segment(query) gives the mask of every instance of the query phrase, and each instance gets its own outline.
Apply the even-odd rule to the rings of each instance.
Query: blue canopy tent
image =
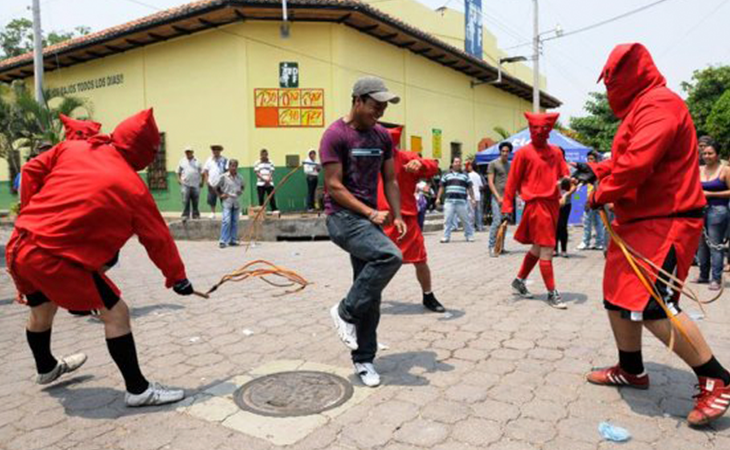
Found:
[[[514,149],[510,157],[511,161],[515,152],[531,142],[529,129],[525,129],[476,154],[475,160],[477,165],[485,165],[499,157],[499,143],[506,141],[512,143]],[[552,130],[548,142],[553,145],[558,146],[564,149],[566,154],[566,160],[569,162],[586,162],[588,152],[592,149],[568,137],[555,130]],[[575,193],[572,200],[573,204],[569,221],[570,224],[578,224],[582,223],[582,217],[587,195],[585,186]],[[520,205],[518,205],[518,216],[521,211]]]

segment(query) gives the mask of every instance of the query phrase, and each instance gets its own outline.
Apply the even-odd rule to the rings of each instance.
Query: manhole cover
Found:
[[[265,416],[285,417],[311,415],[334,408],[346,402],[353,395],[353,386],[343,378],[333,374],[313,371],[291,371],[267,375],[248,382],[236,391],[234,395],[235,402],[241,409]]]

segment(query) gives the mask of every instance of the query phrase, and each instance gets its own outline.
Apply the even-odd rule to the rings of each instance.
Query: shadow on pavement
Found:
[[[136,318],[143,317],[157,311],[163,311],[167,310],[171,311],[175,311],[186,308],[184,306],[177,304],[165,303],[156,304],[140,307],[130,307],[130,314],[132,318]]]
[[[568,303],[583,304],[588,300],[588,296],[582,293],[560,292],[564,302]]]
[[[81,417],[89,419],[115,419],[119,417],[153,413],[176,408],[176,404],[138,408],[129,408],[124,405],[124,391],[105,387],[82,387],[83,383],[94,378],[91,374],[71,378],[65,381],[47,387],[41,390],[59,401],[65,411],[66,415],[74,417]],[[190,391],[186,391],[186,395],[190,395]]]
[[[451,309],[446,305],[446,313],[435,313],[425,308],[421,303],[413,302],[384,301],[381,307],[381,314],[396,315],[431,315],[441,321],[455,320],[464,316],[466,312],[462,310]]]
[[[15,301],[15,299],[13,298],[9,298],[5,299],[0,299],[0,306],[4,306],[13,304]]]
[[[388,354],[376,359],[375,365],[383,377],[383,384],[394,386],[426,386],[430,384],[428,379],[423,374],[452,371],[455,366],[438,361],[436,353],[431,351],[421,351],[417,352],[408,352],[393,354]],[[350,380],[354,383],[360,383],[359,379],[353,375]]]
[[[621,388],[619,392],[622,398],[635,414],[653,417],[675,418],[678,427],[686,427],[686,417],[695,405],[692,396],[696,391],[697,377],[688,369],[682,370],[659,363],[647,362],[644,366],[650,377],[654,377],[653,381],[659,379],[659,383],[653,383],[648,390],[639,390],[628,388]],[[722,431],[730,429],[730,417],[726,416],[717,420],[707,427],[697,428],[698,432],[706,431]]]
[[[6,260],[5,255],[6,245],[4,244],[0,244],[0,268],[5,268],[6,266]]]

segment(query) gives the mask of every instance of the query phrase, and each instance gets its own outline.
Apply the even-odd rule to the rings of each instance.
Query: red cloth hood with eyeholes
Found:
[[[117,253],[132,235],[136,234],[152,260],[165,276],[167,288],[185,277],[185,269],[175,244],[147,186],[136,172],[147,166],[153,159],[159,143],[159,134],[150,108],[122,122],[110,136],[96,135],[85,141],[75,140],[62,142],[22,166],[21,210],[15,224],[16,231],[26,232],[36,245],[56,256],[75,262],[92,271],[98,270]]]
[[[73,119],[61,113],[59,117],[64,127],[66,140],[84,140],[99,133],[101,129],[101,125],[100,123],[88,120],[81,120]]]
[[[622,119],[612,145],[612,159],[591,165],[601,182],[593,198],[599,204],[614,203],[617,221],[622,224],[640,219],[665,217],[701,208],[706,204],[699,178],[696,131],[687,107],[682,99],[666,87],[666,81],[654,64],[648,51],[641,43],[619,45],[612,51],[599,79],[603,79],[606,85],[609,102],[616,116]]]

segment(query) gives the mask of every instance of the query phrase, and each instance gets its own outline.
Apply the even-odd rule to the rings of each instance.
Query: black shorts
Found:
[[[118,302],[120,298],[111,287],[109,287],[102,277],[95,273],[92,276],[94,283],[106,309],[112,309]],[[27,305],[30,307],[36,307],[51,301],[40,291],[26,295]],[[73,314],[80,315],[96,314],[98,311],[93,310],[91,311],[68,311]]]
[[[653,296],[650,296],[649,302],[643,311],[631,311],[613,304],[604,299],[604,306],[606,310],[613,311],[620,311],[621,318],[633,321],[640,322],[646,320],[661,320],[669,318],[666,313]],[[661,280],[657,280],[656,285],[657,291],[659,295],[664,301],[667,307],[672,314],[677,315],[682,311],[679,306],[679,292],[676,292],[669,287]],[[668,273],[676,274],[677,261],[674,247],[671,247],[661,268]]]

